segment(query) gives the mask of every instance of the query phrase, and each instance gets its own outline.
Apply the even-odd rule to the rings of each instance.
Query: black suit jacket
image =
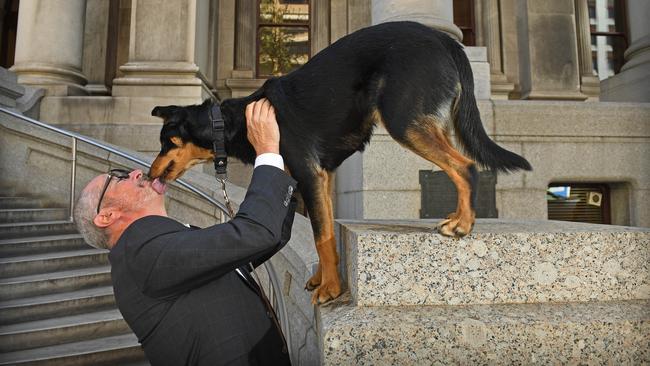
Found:
[[[198,230],[191,229],[172,219],[160,216],[148,216],[135,221],[126,229],[109,255],[112,279],[117,304],[124,318],[139,339],[152,365],[280,365],[289,363],[288,354],[283,349],[283,340],[261,299],[234,270],[250,262],[258,264],[272,256],[289,240],[296,201],[290,199],[295,188],[295,181],[279,169],[267,165],[255,168],[250,186],[235,218],[226,223]]]

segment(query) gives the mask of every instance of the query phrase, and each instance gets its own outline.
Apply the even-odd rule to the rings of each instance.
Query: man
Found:
[[[236,217],[227,223],[203,229],[193,229],[167,217],[164,205],[164,185],[157,181],[152,182],[138,169],[130,172],[116,171],[101,175],[92,180],[83,191],[75,211],[75,218],[80,231],[90,245],[110,249],[111,274],[117,304],[126,321],[139,339],[152,365],[286,365],[290,363],[285,342],[274,315],[245,268],[249,262],[258,265],[269,258],[289,240],[296,202],[291,197],[296,182],[283,172],[283,162],[279,152],[279,132],[273,108],[267,100],[260,100],[249,105],[246,110],[248,137],[258,155],[249,189]]]

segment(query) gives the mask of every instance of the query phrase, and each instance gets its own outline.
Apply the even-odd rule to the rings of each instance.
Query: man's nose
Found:
[[[129,179],[137,181],[141,178],[143,174],[142,170],[138,169],[134,170],[129,174]]]

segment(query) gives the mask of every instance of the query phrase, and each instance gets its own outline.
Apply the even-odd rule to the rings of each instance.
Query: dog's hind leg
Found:
[[[398,141],[411,150],[440,167],[450,178],[457,189],[458,199],[456,211],[450,214],[447,219],[438,224],[439,232],[447,236],[457,236],[461,237],[469,234],[472,229],[475,219],[475,204],[478,178],[478,174],[474,161],[466,157],[453,147],[444,128],[445,122],[435,115],[417,116],[405,129],[403,137]]]
[[[341,295],[341,285],[337,267],[339,258],[336,248],[336,241],[334,233],[334,223],[331,193],[333,181],[333,174],[317,166],[311,173],[309,177],[299,177],[300,185],[300,190],[308,210],[313,231],[317,251],[319,258],[319,263],[317,271],[308,281],[305,287],[309,290],[313,290],[312,303],[317,304],[323,304]]]

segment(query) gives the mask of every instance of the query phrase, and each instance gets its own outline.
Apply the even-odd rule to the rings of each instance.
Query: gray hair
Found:
[[[96,215],[97,204],[101,193],[99,187],[93,187],[96,189],[84,189],[81,194],[76,204],[74,212],[74,219],[77,229],[83,237],[86,243],[93,247],[100,249],[108,249],[108,244],[109,236],[105,229],[98,227],[94,224],[93,220]]]

